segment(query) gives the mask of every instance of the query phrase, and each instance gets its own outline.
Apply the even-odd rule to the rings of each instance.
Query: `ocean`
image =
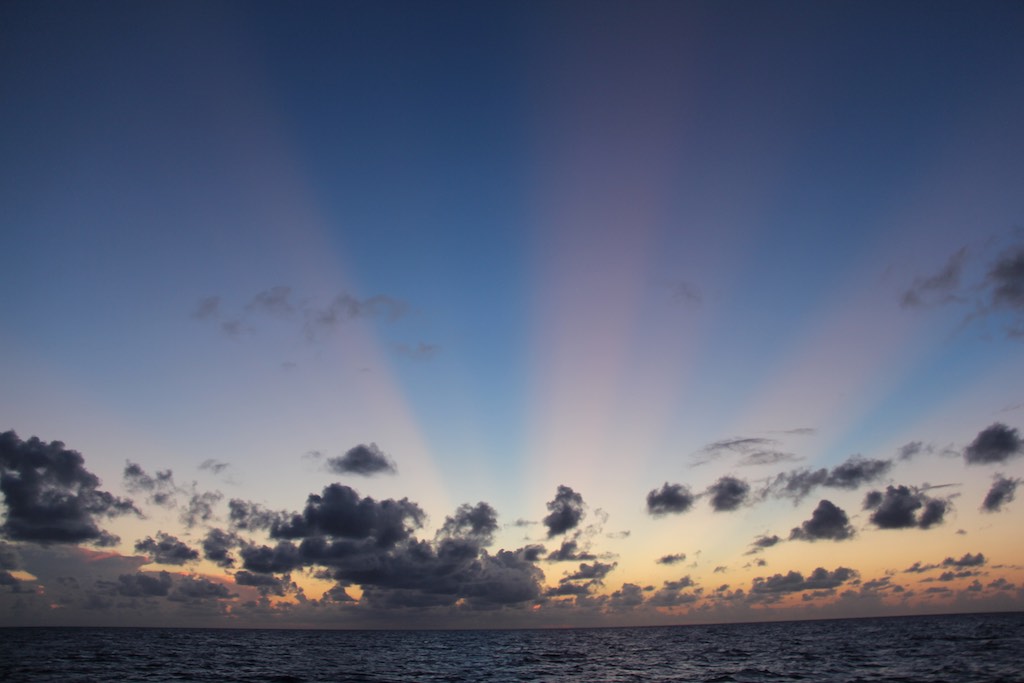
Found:
[[[711,682],[858,681],[923,682],[1024,681],[1024,613],[1006,613],[695,626],[538,630],[408,631],[246,630],[126,628],[0,628],[0,681],[19,681],[218,681],[302,682],[311,681],[494,681],[690,681]]]

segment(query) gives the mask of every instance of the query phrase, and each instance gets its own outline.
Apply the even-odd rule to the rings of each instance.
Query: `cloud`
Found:
[[[307,560],[296,545],[288,541],[279,541],[275,547],[250,545],[242,547],[239,553],[245,570],[264,574],[289,573],[306,564]]]
[[[948,500],[931,498],[919,490],[902,486],[888,486],[885,492],[870,491],[865,498],[864,509],[875,510],[869,519],[880,529],[920,528],[927,529],[944,521],[944,516],[950,505]]]
[[[193,490],[188,502],[182,511],[180,516],[181,522],[191,529],[201,522],[207,522],[214,517],[213,507],[224,497],[219,491],[209,492],[198,492],[195,488],[195,483],[193,483]]]
[[[362,498],[350,487],[335,483],[324,488],[321,495],[310,494],[303,512],[276,520],[271,527],[271,538],[292,539],[315,536],[331,536],[349,539],[371,539],[381,547],[389,547],[409,537],[414,529],[422,526],[425,516],[420,507],[406,498],[400,500],[388,499],[378,502],[370,497]]]
[[[199,465],[199,470],[208,470],[217,475],[230,466],[229,463],[221,462],[214,459],[208,459]]]
[[[662,516],[668,514],[679,514],[685,512],[691,508],[695,500],[695,496],[690,492],[689,488],[681,484],[670,484],[665,482],[660,490],[651,490],[647,495],[647,512],[653,516]]]
[[[158,471],[155,476],[150,476],[137,464],[127,460],[123,473],[123,477],[127,490],[132,493],[147,493],[147,502],[163,507],[172,507],[176,505],[175,497],[177,490],[173,480],[173,474],[171,470]]]
[[[718,512],[735,510],[744,503],[750,491],[749,484],[737,478],[729,476],[723,476],[716,482],[709,486],[706,493],[710,496],[711,507]]]
[[[209,530],[202,544],[204,557],[222,567],[227,568],[233,567],[236,559],[230,555],[230,550],[242,545],[242,539],[236,534],[215,528]]]
[[[763,450],[750,453],[739,460],[737,464],[741,466],[755,466],[777,464],[781,462],[794,462],[804,459],[790,452],[771,450]]]
[[[990,268],[987,274],[986,282],[992,289],[992,305],[997,308],[1006,308],[1017,311],[1024,310],[1024,246],[1008,247]]]
[[[858,455],[853,455],[830,471],[825,468],[815,470],[803,469],[780,473],[765,489],[764,494],[792,498],[797,503],[818,487],[837,488],[851,490],[880,479],[891,469],[892,464],[890,460],[866,459]]]
[[[9,570],[18,570],[20,567],[20,559],[14,546],[0,541],[0,585],[9,585],[13,586],[18,584],[18,579],[11,574]]]
[[[932,448],[919,441],[912,441],[902,446],[898,451],[898,458],[902,461],[910,460],[917,455],[923,452],[932,452]]]
[[[135,550],[149,555],[152,562],[160,564],[179,565],[199,559],[199,553],[174,536],[160,531],[155,539],[148,537],[135,543]]]
[[[278,577],[272,575],[255,573],[244,570],[239,570],[234,575],[234,580],[236,585],[253,587],[258,589],[262,595],[270,594],[281,596],[285,595],[292,582],[288,578]]]
[[[564,533],[578,526],[585,514],[583,497],[578,493],[574,492],[572,488],[563,485],[559,485],[554,499],[546,504],[550,513],[542,520],[547,529],[548,538]]]
[[[943,268],[931,276],[917,278],[909,289],[905,291],[900,303],[905,307],[919,307],[935,304],[942,304],[959,300],[956,291],[959,286],[964,264],[968,254],[967,247],[962,247],[951,256]]]
[[[256,294],[246,308],[249,310],[281,316],[286,316],[294,313],[296,309],[289,300],[291,295],[291,288],[286,286],[276,286]]]
[[[467,504],[460,505],[453,516],[446,517],[445,522],[438,533],[439,538],[467,538],[475,541],[484,548],[492,543],[494,533],[498,530],[497,514],[493,507],[485,502],[478,502],[476,506],[471,506]]]
[[[232,312],[226,311],[221,298],[217,296],[206,297],[198,303],[192,317],[201,321],[217,321],[224,332],[230,336],[236,336],[246,331],[255,331],[254,321],[267,316],[278,319],[298,319],[302,321],[302,330],[309,341],[351,320],[383,319],[394,322],[406,315],[411,307],[404,301],[382,293],[362,299],[347,292],[338,293],[326,306],[317,305],[310,299],[296,297],[289,286],[279,285],[259,292],[242,309]]]
[[[803,522],[800,527],[792,528],[789,540],[803,540],[807,541],[826,540],[845,540],[853,537],[854,531],[845,512],[830,501],[822,499],[812,514],[811,519]]]
[[[597,580],[603,580],[617,565],[617,563],[603,563],[596,561],[591,564],[581,563],[578,570],[565,577],[562,581]]]
[[[776,545],[782,540],[779,536],[763,534],[755,539],[751,544],[751,550],[747,551],[745,554],[749,555],[761,552],[765,549]]]
[[[997,422],[982,430],[971,443],[964,450],[963,454],[967,464],[982,464],[1001,463],[1013,457],[1024,454],[1024,444],[1018,430]]]
[[[989,265],[982,279],[962,286],[960,280],[968,258],[966,246],[955,252],[944,267],[934,275],[926,278],[918,278],[904,294],[901,301],[904,307],[919,307],[954,303],[965,304],[974,303],[974,310],[965,315],[965,323],[995,315],[1001,312],[1010,315],[1006,331],[1008,338],[1019,338],[1024,335],[1024,244],[1011,244],[1003,249]]]
[[[231,593],[224,584],[203,577],[191,576],[183,576],[178,578],[174,589],[168,596],[168,600],[175,602],[199,603],[208,600],[224,600],[237,597],[237,594]]]
[[[343,292],[335,297],[326,308],[306,307],[303,312],[306,318],[306,333],[308,338],[315,338],[320,332],[334,328],[349,320],[383,318],[393,322],[408,313],[409,307],[407,303],[387,295],[378,294],[364,299],[359,299]]]
[[[233,529],[253,531],[258,530],[267,530],[281,522],[286,513],[268,510],[260,504],[238,499],[231,499],[228,504],[229,510],[229,523]]]
[[[707,445],[700,451],[703,456],[694,462],[694,466],[706,463],[728,454],[739,454],[744,457],[737,463],[744,466],[755,466],[801,459],[794,454],[776,449],[779,442],[775,439],[759,437],[737,437],[717,441]]]
[[[1014,501],[1016,490],[1021,481],[1019,478],[1010,478],[999,474],[994,477],[993,483],[986,495],[981,507],[982,511],[991,513],[1001,511],[1004,505]]]
[[[753,579],[750,590],[751,594],[785,594],[813,590],[831,589],[839,586],[859,576],[858,571],[844,567],[839,567],[830,572],[820,567],[812,572],[806,579],[800,572],[790,571],[786,575],[776,574],[770,577],[757,577]]]
[[[644,600],[642,587],[636,584],[630,583],[623,583],[620,589],[614,592],[609,596],[608,605],[611,610],[616,611],[623,611],[633,609],[643,604]]]
[[[119,498],[99,489],[100,479],[84,468],[84,460],[80,453],[65,448],[62,442],[45,443],[34,436],[23,442],[12,430],[0,434],[0,487],[6,506],[6,518],[0,530],[7,539],[45,543],[94,543],[102,546],[114,544],[119,540],[97,526],[97,517],[110,517],[139,512],[131,500]]]
[[[701,450],[705,453],[711,456],[716,456],[725,452],[730,452],[747,453],[753,450],[759,450],[765,447],[776,445],[778,441],[774,439],[753,437],[739,437],[720,440],[707,445]]]
[[[677,554],[671,554],[660,557],[656,561],[657,564],[671,565],[683,562],[687,557],[685,553],[679,553]]]
[[[360,444],[350,449],[342,456],[332,457],[327,460],[326,465],[329,470],[337,474],[356,474],[364,476],[370,476],[380,473],[386,473],[393,474],[397,472],[397,466],[389,456],[380,450],[374,442],[368,445]]]
[[[562,542],[560,547],[547,555],[546,560],[550,562],[570,561],[595,560],[596,556],[589,552],[580,550],[577,540],[567,539]]]
[[[120,575],[114,588],[117,594],[126,597],[163,597],[167,596],[172,586],[172,580],[170,574],[164,570],[158,573],[142,572],[131,574],[124,574]]]
[[[981,552],[975,554],[967,553],[957,560],[952,557],[947,557],[943,562],[943,566],[960,568],[967,567],[975,567],[982,566],[986,563],[986,559]]]

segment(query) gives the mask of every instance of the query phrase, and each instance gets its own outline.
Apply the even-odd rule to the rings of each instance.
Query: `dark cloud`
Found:
[[[203,577],[189,576],[183,576],[178,579],[173,591],[168,596],[168,600],[175,602],[189,602],[194,603],[209,600],[221,600],[235,598],[238,594],[231,593],[225,585]]]
[[[1004,462],[1012,457],[1024,454],[1024,443],[1017,429],[1009,427],[1001,423],[994,423],[980,432],[972,442],[964,450],[964,457],[967,464],[987,464]]]
[[[716,482],[708,487],[707,493],[710,497],[711,507],[718,512],[735,510],[745,502],[750,491],[750,487],[747,482],[731,476],[723,476]]]
[[[173,478],[172,470],[157,471],[155,476],[148,475],[138,464],[127,461],[122,475],[128,492],[147,494],[147,502],[164,507],[172,507],[176,505],[175,496],[177,490]]]
[[[1002,510],[1003,506],[1013,501],[1015,497],[1016,489],[1022,480],[1015,478],[1009,478],[999,474],[994,477],[993,483],[986,495],[981,507],[982,511],[989,512],[997,512]]]
[[[483,549],[475,556],[466,552],[463,545],[444,541],[434,545],[420,541],[411,540],[378,555],[374,562],[341,560],[336,566],[335,579],[358,584],[363,588],[363,599],[369,607],[424,607],[454,604],[461,599],[469,609],[490,609],[503,605],[513,605],[538,599],[541,595],[540,583],[544,573],[527,559],[523,549],[512,551],[501,550],[492,555]]]
[[[255,573],[244,570],[240,570],[234,574],[235,585],[256,587],[263,594],[268,593],[279,596],[284,596],[291,584],[290,578],[278,577],[272,575]]]
[[[685,553],[680,553],[676,554],[671,554],[660,557],[656,561],[657,564],[671,565],[683,562],[685,561],[687,557]]]
[[[942,565],[946,567],[954,567],[958,568],[983,566],[986,562],[986,558],[980,552],[976,554],[967,553],[958,559],[952,557],[948,557],[943,561]]]
[[[209,470],[215,475],[219,474],[227,468],[229,467],[229,463],[222,462],[214,459],[207,459],[200,464],[199,469],[202,470]]]
[[[991,267],[987,275],[986,282],[992,289],[992,305],[997,308],[1011,309],[1017,311],[1024,310],[1024,247],[1016,246],[1005,250]]]
[[[156,538],[148,537],[135,543],[135,550],[149,555],[153,563],[179,565],[199,559],[199,553],[174,536],[161,531],[157,533]]]
[[[478,502],[475,507],[465,503],[458,508],[453,516],[446,517],[445,523],[439,532],[439,538],[466,538],[475,540],[482,547],[486,547],[492,542],[494,533],[498,530],[497,514],[493,507],[485,502]]]
[[[683,589],[694,587],[695,583],[689,575],[675,581],[669,580],[649,598],[648,603],[653,606],[660,607],[668,607],[695,603],[698,598],[697,594],[702,589],[698,588],[696,592],[685,593]]]
[[[249,571],[263,574],[288,573],[306,564],[307,560],[296,545],[287,541],[281,541],[274,547],[250,545],[241,548],[240,553],[244,569]]]
[[[765,549],[776,545],[782,540],[779,536],[763,534],[755,539],[751,544],[751,550],[744,554],[750,555],[761,552]]]
[[[629,610],[639,606],[644,602],[643,591],[640,585],[629,583],[623,583],[620,589],[614,592],[609,596],[608,605],[611,610]]]
[[[7,585],[14,586],[18,584],[18,579],[11,574],[9,570],[16,570],[20,568],[20,559],[13,545],[11,545],[0,541],[0,585]]]
[[[234,548],[240,547],[242,540],[238,535],[215,528],[209,530],[202,544],[204,557],[222,567],[229,568],[234,566],[235,560],[229,552]]]
[[[923,452],[931,452],[931,447],[926,445],[920,441],[912,441],[902,446],[898,451],[898,456],[900,460],[909,460]]]
[[[596,561],[591,564],[581,563],[577,571],[565,577],[562,581],[597,580],[603,580],[617,565],[617,563],[603,563]]]
[[[769,438],[749,437],[739,437],[720,440],[707,445],[701,451],[713,458],[725,452],[742,453],[748,453],[752,451],[762,450],[768,447],[778,444],[777,440]]]
[[[904,295],[903,302],[905,306],[914,306],[955,303],[974,304],[974,310],[967,313],[964,323],[986,318],[1001,312],[1009,315],[1006,331],[1009,338],[1024,338],[1024,260],[1024,245],[1014,244],[1003,249],[989,266],[983,279],[966,286],[960,286],[959,279],[966,255],[966,248],[962,249],[952,255],[946,267],[930,278],[918,279]]]
[[[362,498],[350,487],[335,483],[324,488],[322,495],[310,494],[304,512],[279,519],[270,528],[271,537],[281,539],[294,539],[321,535],[349,539],[371,539],[381,547],[389,547],[409,537],[413,530],[421,526],[425,516],[421,508],[406,498],[400,500],[386,499],[379,502],[370,497]]]
[[[167,596],[172,586],[172,580],[170,574],[164,570],[158,573],[144,572],[120,575],[114,588],[117,594],[126,597],[163,597]]]
[[[46,444],[34,436],[23,442],[12,430],[0,434],[0,487],[6,506],[6,518],[0,530],[7,539],[47,543],[74,543],[89,542],[101,545],[114,545],[118,539],[101,529],[97,523],[97,517],[112,517],[138,511],[131,500],[119,498],[99,489],[100,479],[84,468],[84,460],[80,453],[65,448],[62,442],[56,441]]]
[[[870,518],[871,522],[881,529],[919,528],[926,529],[934,525],[942,523],[950,504],[947,500],[931,498],[921,491],[902,486],[888,486],[885,492],[872,491],[867,494],[863,508],[874,510]]]
[[[792,498],[798,502],[808,495],[817,487],[837,488],[851,490],[880,479],[890,470],[892,464],[889,460],[867,459],[854,455],[835,467],[830,471],[825,468],[814,470],[804,469],[781,473],[768,485],[765,494]]]
[[[180,519],[188,528],[192,528],[198,524],[207,522],[214,517],[214,507],[224,496],[219,492],[198,492],[193,485],[193,490],[188,502],[181,512]]]
[[[931,276],[917,278],[909,289],[904,292],[901,302],[904,307],[919,307],[932,304],[945,304],[959,299],[956,291],[960,284],[960,278],[968,252],[966,247],[962,247],[951,256],[943,268]]]
[[[662,516],[668,514],[677,514],[685,512],[691,508],[696,497],[690,492],[689,488],[681,484],[670,484],[665,482],[660,490],[656,489],[649,492],[646,499],[648,513],[654,516]]]
[[[791,571],[786,575],[776,574],[770,577],[757,577],[753,579],[750,590],[751,594],[782,594],[814,590],[819,590],[835,588],[857,577],[859,572],[841,566],[830,572],[820,567],[813,571],[811,575],[806,578],[799,572]]]
[[[822,499],[812,514],[811,519],[804,521],[800,527],[792,528],[789,540],[803,540],[807,541],[826,540],[845,540],[853,537],[854,531],[845,512],[830,501]]]
[[[326,465],[329,470],[338,474],[356,474],[364,476],[369,476],[380,473],[387,473],[392,474],[397,472],[397,467],[391,458],[379,449],[375,442],[368,445],[360,444],[347,451],[343,456],[332,457],[327,460]]]
[[[546,504],[550,513],[542,520],[547,529],[548,538],[564,533],[578,526],[585,514],[583,497],[578,493],[574,492],[572,488],[563,485],[559,485],[554,499]]]
[[[228,503],[229,511],[229,522],[232,528],[239,530],[255,531],[260,530],[268,530],[276,524],[280,524],[285,513],[269,510],[259,504],[232,498]]]
[[[557,550],[552,551],[545,559],[549,562],[572,561],[595,560],[596,556],[588,552],[579,550],[577,541],[572,539],[565,539]]]

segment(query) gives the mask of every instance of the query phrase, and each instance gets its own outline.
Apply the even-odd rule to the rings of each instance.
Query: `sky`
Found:
[[[0,5],[0,624],[348,628],[556,627],[703,623],[1024,609],[1024,238],[1024,4],[1013,2],[67,2],[11,0]]]

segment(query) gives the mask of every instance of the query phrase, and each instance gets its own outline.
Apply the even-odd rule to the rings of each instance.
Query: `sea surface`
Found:
[[[940,616],[671,627],[540,630],[414,631],[324,631],[100,628],[0,628],[0,681],[279,681],[452,681],[689,681],[712,682],[745,681],[951,681],[1024,681],[1024,613]]]

